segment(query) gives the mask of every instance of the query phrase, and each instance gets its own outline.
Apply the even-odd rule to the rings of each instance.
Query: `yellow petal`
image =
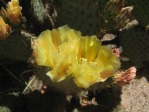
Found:
[[[97,58],[98,51],[101,45],[101,43],[97,38],[96,36],[92,36],[90,37],[86,37],[85,51],[85,58],[90,62],[91,61],[95,61],[96,56]]]

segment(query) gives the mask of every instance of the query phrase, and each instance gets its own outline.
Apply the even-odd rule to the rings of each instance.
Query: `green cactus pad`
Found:
[[[129,30],[125,30],[121,32],[120,33],[120,41],[123,49],[123,53],[125,53],[125,54],[129,59],[130,57],[130,59],[135,66],[140,67],[143,65],[143,62],[149,62],[149,31],[147,31],[140,27],[138,26],[136,26],[134,27]]]
[[[72,28],[81,31],[83,34],[88,35],[96,34],[97,29],[98,30],[101,23],[102,22],[101,17],[106,4],[108,0],[61,0],[61,4],[59,8],[58,6],[58,22],[60,26],[66,24],[67,24]]]
[[[30,40],[29,40],[25,37],[17,34],[13,34],[11,35],[5,40],[0,40],[0,60],[1,64],[6,64],[4,65],[11,64],[21,61],[25,61],[24,62],[28,61],[28,60],[31,55],[31,53]]]

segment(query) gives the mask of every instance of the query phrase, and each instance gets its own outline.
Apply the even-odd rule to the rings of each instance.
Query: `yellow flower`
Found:
[[[19,1],[17,0],[11,0],[11,2],[8,2],[7,7],[7,11],[8,15],[7,15],[9,19],[12,24],[16,24],[20,22],[20,18],[22,14],[21,12],[22,8],[22,7],[19,6]]]
[[[71,75],[73,78],[75,82],[78,87],[88,88],[91,85],[95,83],[105,81],[109,76],[113,75],[113,72],[120,66],[120,62],[119,61],[115,56],[111,49],[108,48],[104,46],[101,46],[101,44],[100,40],[98,40],[96,36],[92,36],[88,37],[81,36],[81,33],[69,28],[68,26],[64,26],[57,29],[53,29],[52,31],[48,30],[44,31],[40,35],[36,40],[36,45],[35,42],[32,46],[37,64],[40,65],[47,66],[51,67],[51,71],[50,71],[46,74],[54,81],[59,81],[64,80],[66,76]]]
[[[48,76],[54,81],[60,81],[64,79],[68,74],[69,76],[68,71],[69,67],[75,59],[75,56],[77,52],[76,49],[79,39],[77,36],[82,34],[71,29],[66,26],[55,29],[51,30],[53,31],[47,30],[43,32],[42,32],[36,41],[37,43],[37,45],[32,45],[36,61],[38,65],[42,65],[51,67],[52,70],[47,73]]]
[[[1,16],[0,17],[0,39],[6,39],[8,36],[11,30],[11,29],[8,24],[6,24]]]
[[[93,36],[89,37],[83,37],[80,39],[80,43],[78,49],[77,59],[76,63],[73,63],[71,68],[72,72],[72,75],[74,78],[75,83],[80,87],[87,88],[91,85],[98,82],[102,82],[106,80],[108,77],[112,76],[114,71],[119,68],[120,64],[119,60],[116,58],[111,49],[105,46],[101,46],[101,42],[98,40],[96,36]]]

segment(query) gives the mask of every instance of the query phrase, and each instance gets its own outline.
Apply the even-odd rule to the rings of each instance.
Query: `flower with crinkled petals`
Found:
[[[38,65],[49,66],[51,69],[47,74],[52,80],[58,82],[64,80],[67,75],[72,76],[74,81],[78,87],[87,88],[92,84],[105,81],[108,77],[112,76],[114,71],[119,68],[120,64],[119,59],[116,58],[116,57],[110,48],[103,46],[102,46],[100,41],[96,36],[92,36],[86,37],[81,35],[81,33],[69,28],[68,26],[64,26],[57,29],[53,29],[52,31],[49,30],[43,31],[33,44],[32,46],[34,54],[35,60],[36,61]]]
[[[11,29],[8,24],[7,25],[1,16],[0,18],[0,39],[6,39],[11,31]]]
[[[50,67],[52,69],[47,74],[53,81],[57,81],[58,82],[64,79],[67,75],[71,75],[68,72],[69,67],[76,59],[75,60],[75,56],[77,53],[76,47],[77,45],[79,40],[78,36],[80,36],[82,35],[78,32],[69,28],[68,26],[64,26],[57,29],[53,29],[52,31],[48,30],[42,32],[36,41],[37,44],[32,46],[35,57],[35,59],[38,65],[41,65]]]
[[[98,40],[96,36],[92,36],[88,37],[83,37],[80,39],[77,56],[77,62],[72,64],[72,69],[71,67],[72,73],[73,78],[74,76],[74,80],[78,87],[87,88],[93,84],[96,83],[105,81],[108,77],[112,76],[114,71],[120,67],[120,63],[116,56],[114,54],[111,49],[105,46],[102,46],[100,40]]]

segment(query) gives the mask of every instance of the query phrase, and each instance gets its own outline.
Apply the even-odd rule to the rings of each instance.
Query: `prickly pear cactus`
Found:
[[[22,62],[27,62],[29,57],[30,57],[31,53],[30,44],[30,40],[29,40],[25,37],[18,34],[11,34],[8,38],[4,40],[0,40],[0,60],[1,64],[8,65],[8,64],[12,64],[14,63],[24,61]]]
[[[123,51],[128,58],[130,58],[130,59],[135,66],[139,67],[143,66],[143,62],[149,62],[149,31],[146,31],[145,29],[138,26],[136,26],[128,30],[123,30],[125,31],[120,32],[120,40],[123,50]]]
[[[57,7],[58,11],[58,22],[60,26],[63,25],[67,24],[72,28],[80,31],[84,34],[90,35],[95,34],[101,24],[101,21],[103,24],[103,21],[101,17],[103,12],[105,8],[105,4],[106,4],[108,0],[70,0],[61,0],[61,2],[60,7]]]
[[[106,32],[114,30],[118,30],[124,27],[125,27],[126,24],[132,20],[131,17],[131,10],[133,9],[131,6],[127,7],[124,6],[124,0],[117,0],[119,1],[112,0],[80,0],[61,0],[60,4],[57,8],[58,12],[58,22],[59,26],[65,25],[66,24],[70,26],[72,28],[80,31],[85,35],[91,35],[99,33]]]
[[[129,6],[130,5],[134,6],[134,8],[132,12],[133,16],[137,19],[140,25],[145,26],[149,24],[149,0],[126,0],[126,2]]]

